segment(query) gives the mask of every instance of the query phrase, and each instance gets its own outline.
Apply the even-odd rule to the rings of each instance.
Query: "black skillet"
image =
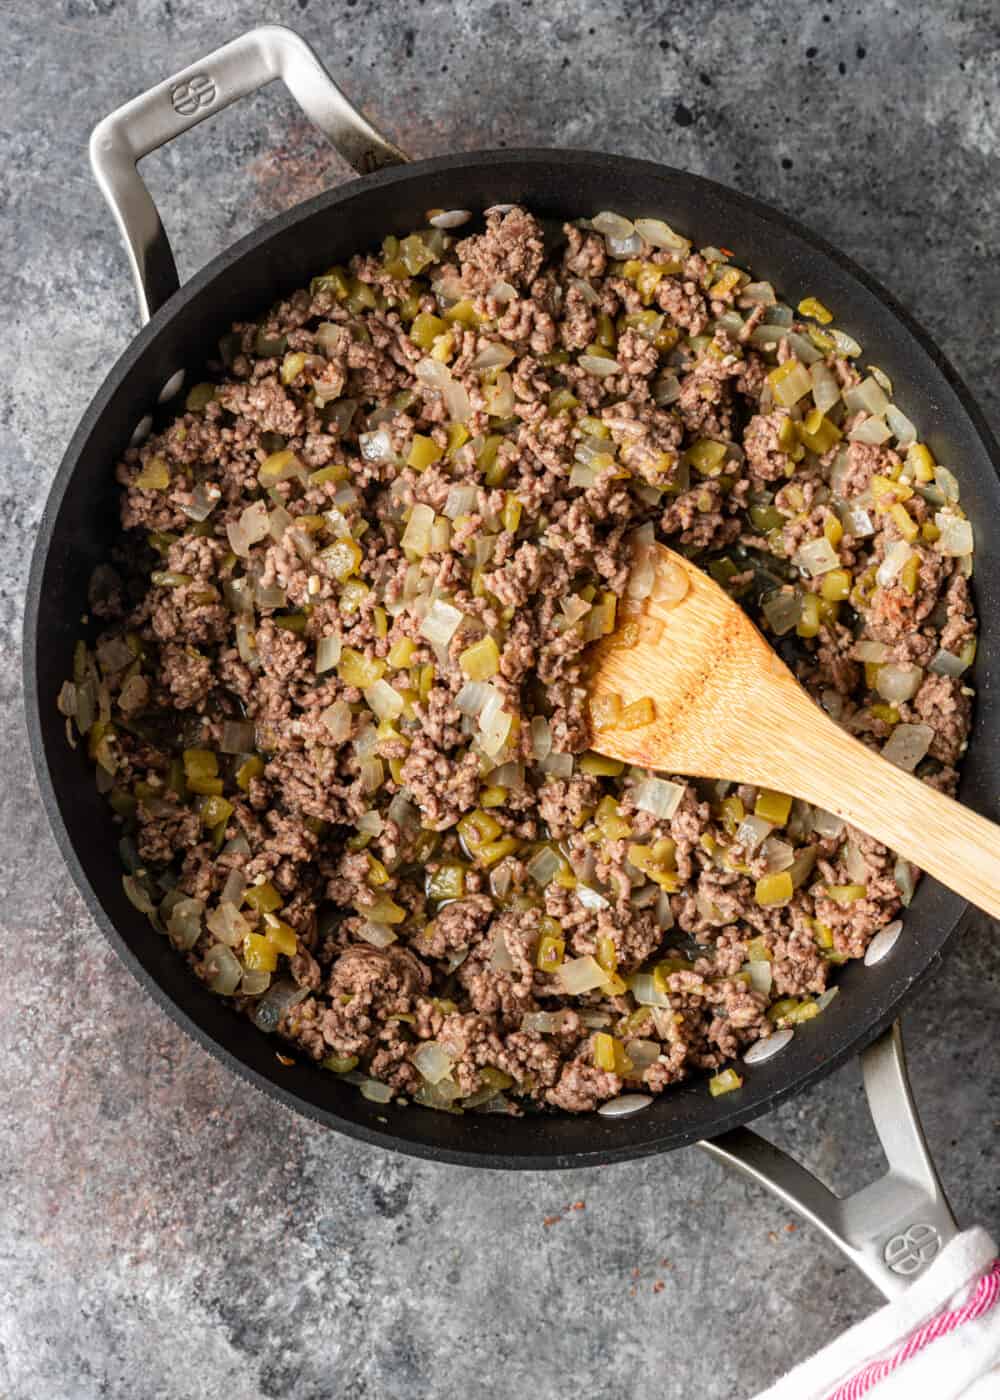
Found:
[[[250,32],[118,110],[94,131],[91,161],[128,244],[145,323],[84,414],[55,478],[38,532],[29,585],[24,647],[30,742],[44,803],[60,849],[97,923],[142,987],[200,1044],[267,1094],[322,1124],[383,1147],[470,1166],[535,1169],[576,1167],[625,1160],[698,1142],[804,1211],[888,1294],[920,1272],[955,1229],[911,1106],[895,1021],[905,1000],[934,965],[964,917],[964,902],[931,880],[922,881],[893,952],[877,966],[846,965],[839,995],[820,1018],[799,1027],[792,1043],[773,1059],[747,1069],[743,1088],[714,1100],[696,1078],[631,1117],[450,1115],[414,1107],[381,1106],[309,1063],[280,1064],[271,1040],[208,992],[123,895],[112,816],[82,752],[70,752],[55,699],[70,667],[92,569],[108,557],[117,516],[113,462],[180,388],[179,369],[196,370],[234,319],[245,319],[355,251],[421,224],[429,208],[474,210],[514,200],[555,221],[603,210],[662,218],[706,244],[736,247],[740,262],[774,282],[792,303],[808,293],[828,304],[899,388],[900,407],[913,416],[938,459],[955,465],[977,540],[975,595],[982,626],[977,673],[979,701],[960,794],[962,802],[994,818],[1000,753],[1000,709],[992,683],[1000,650],[1000,496],[998,447],[963,383],[923,331],[874,279],[806,228],[755,200],[693,175],[644,161],[580,151],[508,150],[449,156],[409,164],[347,102],[306,44],[288,29],[268,25]],[[225,251],[182,288],[155,208],[135,168],[138,158],[277,76],[363,178],[299,205]],[[742,1126],[862,1051],[869,1098],[891,1166],[889,1174],[851,1199],[839,1202],[805,1170]]]

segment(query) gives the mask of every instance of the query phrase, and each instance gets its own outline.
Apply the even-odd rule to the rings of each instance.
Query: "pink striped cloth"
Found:
[[[1000,1400],[1000,1264],[997,1247],[986,1232],[976,1227],[957,1236],[923,1275],[899,1298],[854,1327],[758,1396],[756,1400]]]
[[[828,1400],[859,1400],[901,1365],[913,1357],[929,1344],[967,1323],[975,1320],[994,1307],[1000,1297],[1000,1259],[995,1259],[986,1275],[981,1277],[972,1296],[963,1306],[942,1312],[916,1330],[888,1356],[868,1364],[832,1393]]]

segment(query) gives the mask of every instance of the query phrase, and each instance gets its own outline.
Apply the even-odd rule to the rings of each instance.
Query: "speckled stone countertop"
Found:
[[[0,1394],[7,1400],[95,1400],[99,1397],[354,1400],[618,1398],[719,1400],[748,1394],[874,1307],[877,1295],[817,1234],[694,1151],[601,1170],[550,1174],[471,1173],[357,1146],[267,1103],[194,1046],[140,994],[91,923],[58,858],[29,769],[20,704],[20,625],[29,551],[48,484],[76,420],[137,325],[124,253],[84,161],[89,128],[112,107],[263,18],[290,23],[313,43],[352,97],[414,156],[494,144],[598,147],[686,166],[761,197],[809,222],[870,268],[925,323],[1000,424],[994,324],[999,297],[1000,40],[993,1],[786,5],[774,0],[607,0],[428,0],[400,6],[372,0],[71,0],[33,5],[5,5],[0,132],[0,295],[7,316],[0,390],[3,549],[0,561],[0,767],[3,777],[0,871],[3,971],[0,987]],[[997,930],[977,918],[906,1015],[910,1060],[928,1136],[959,1219],[1000,1230],[996,1161]],[[277,87],[149,159],[146,168],[185,276],[235,237],[346,173]],[[861,1184],[880,1162],[854,1065],[759,1124],[839,1189]]]

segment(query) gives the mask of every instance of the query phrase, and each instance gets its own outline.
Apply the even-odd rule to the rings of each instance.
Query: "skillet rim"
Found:
[[[886,288],[852,259],[796,219],[759,200],[714,180],[653,161],[595,151],[533,147],[466,152],[394,166],[332,188],[270,219],[222,251],[177,290],[123,350],[82,415],[53,478],[39,521],[28,580],[23,629],[24,696],[30,751],[46,815],[61,854],[96,924],[144,992],[194,1041],[255,1089],[314,1121],[372,1145],[425,1159],[472,1167],[517,1170],[555,1170],[637,1159],[694,1143],[706,1134],[696,1128],[670,1127],[642,1142],[546,1153],[498,1153],[491,1147],[449,1148],[405,1136],[389,1127],[371,1126],[314,1103],[253,1067],[202,1027],[141,962],[102,905],[80,861],[61,810],[43,736],[37,657],[41,584],[49,558],[54,528],[67,490],[85,446],[123,380],[176,315],[236,263],[262,245],[286,235],[301,222],[321,212],[349,205],[355,194],[420,180],[423,176],[468,168],[558,164],[584,168],[627,167],[636,178],[681,180],[729,204],[738,215],[741,208],[795,236],[807,251],[825,257],[878,301],[919,346],[952,391],[1000,480],[1000,447],[987,421],[961,377],[925,330]],[[864,1026],[828,1054],[819,1055],[789,1082],[712,1101],[717,1109],[710,1130],[712,1137],[749,1122],[824,1078],[871,1043],[898,1016],[900,1009],[935,967],[964,919],[969,906],[952,894],[945,928],[938,928],[935,945],[916,972],[903,978]]]

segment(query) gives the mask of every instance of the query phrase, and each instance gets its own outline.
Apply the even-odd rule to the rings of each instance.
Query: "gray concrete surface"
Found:
[[[85,165],[85,136],[104,111],[263,17],[292,23],[315,44],[346,88],[406,148],[419,155],[497,143],[602,147],[700,170],[801,216],[870,267],[927,324],[1000,422],[994,327],[999,291],[1000,56],[994,4],[788,3],[452,0],[390,6],[377,0],[64,0],[60,3],[7,3],[0,63],[0,297],[5,313],[0,393],[3,547],[0,553],[0,771],[2,775],[0,1069],[0,1393],[6,1400],[195,1397],[382,1400],[460,1395],[470,1400],[743,1397],[875,1306],[876,1295],[818,1236],[694,1152],[584,1174],[476,1175],[355,1146],[267,1104],[192,1045],[140,995],[92,926],[54,851],[30,773],[20,714],[19,639],[28,550],[61,449],[104,373],[136,329],[124,255]],[[929,1137],[960,1218],[1000,1229],[995,1160],[998,987],[996,929],[977,919],[907,1016],[911,1059]],[[184,274],[267,217],[346,175],[275,89],[147,162]],[[860,1184],[879,1162],[854,1066],[761,1124],[838,1187]]]

